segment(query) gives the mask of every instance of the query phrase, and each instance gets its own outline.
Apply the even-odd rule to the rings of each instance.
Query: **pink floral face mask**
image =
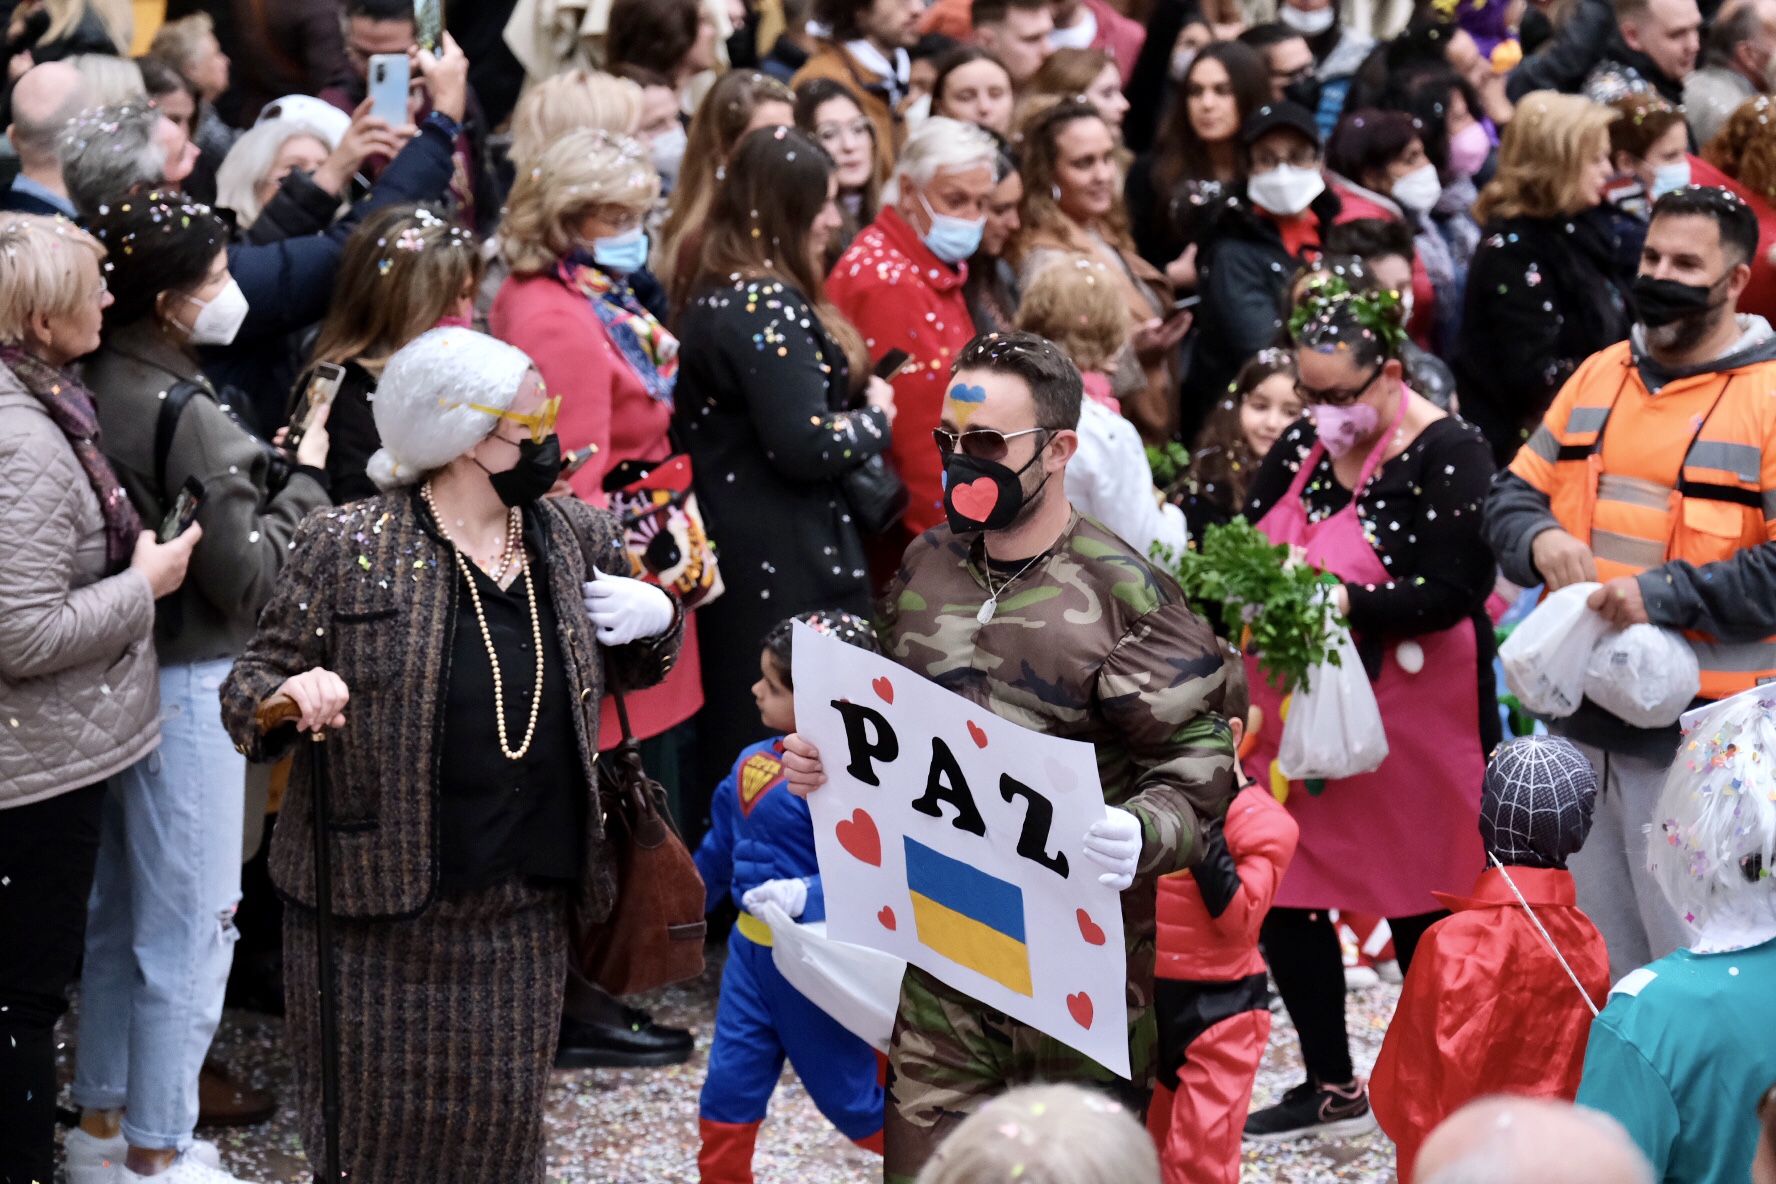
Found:
[[[1346,406],[1337,406],[1326,404],[1309,404],[1305,410],[1314,423],[1319,438],[1330,455],[1336,459],[1345,455],[1361,442],[1373,436],[1379,425],[1379,414],[1373,406],[1363,402],[1356,402]]]

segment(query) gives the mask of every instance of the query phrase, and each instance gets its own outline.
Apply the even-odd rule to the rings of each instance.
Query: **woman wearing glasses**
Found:
[[[629,279],[646,266],[650,243],[643,224],[661,183],[646,149],[636,138],[585,128],[557,136],[516,180],[500,230],[500,249],[511,270],[488,314],[491,333],[526,352],[561,405],[559,437],[572,492],[596,507],[607,505],[607,490],[628,483],[617,467],[629,462],[645,467],[668,459],[674,451],[669,439],[679,362],[679,341],[637,298]],[[688,630],[682,658],[663,686],[627,700],[635,735],[649,740],[688,720],[702,706],[696,636]],[[605,730],[616,731],[615,712],[606,707]]]
[[[699,611],[705,648],[702,672],[706,710],[698,722],[702,793],[718,784],[740,747],[765,736],[749,688],[757,680],[759,640],[786,615],[833,607],[869,616],[871,593],[862,537],[843,487],[844,476],[888,449],[895,407],[892,386],[871,374],[862,336],[826,298],[820,247],[839,222],[837,167],[802,133],[775,127],[748,134],[731,159],[704,237],[698,295],[683,314],[685,394],[677,413],[712,536],[720,540],[726,592]]]
[[[615,520],[574,497],[544,498],[560,471],[556,410],[529,358],[514,348],[463,328],[428,331],[387,361],[373,406],[383,445],[369,466],[384,494],[309,519],[296,534],[287,570],[220,694],[228,733],[255,760],[297,751],[286,810],[273,842],[270,870],[280,892],[300,906],[286,912],[288,1036],[296,1058],[303,1137],[312,1162],[320,1155],[319,1050],[309,761],[324,752],[329,789],[344,1168],[351,1179],[403,1182],[538,1181],[543,1171],[542,1105],[561,1012],[572,916],[586,924],[609,914],[615,879],[594,793],[605,670],[627,688],[659,681],[677,653],[682,615],[668,593],[621,575],[629,567]],[[279,691],[295,700],[301,719],[263,735],[257,709]],[[328,732],[325,747],[298,740],[315,729]]]
[[[1347,620],[1379,704],[1389,746],[1387,759],[1372,773],[1318,784],[1288,781],[1275,766],[1283,712],[1279,694],[1249,664],[1253,702],[1263,713],[1246,771],[1285,798],[1300,827],[1300,847],[1262,934],[1276,983],[1300,1035],[1309,1080],[1248,1120],[1247,1138],[1275,1140],[1369,1129],[1373,1124],[1364,1087],[1353,1071],[1344,1021],[1342,961],[1338,939],[1325,909],[1340,908],[1389,917],[1401,969],[1407,970],[1417,939],[1440,913],[1433,891],[1457,891],[1483,860],[1476,824],[1485,756],[1501,738],[1492,682],[1492,630],[1484,608],[1495,574],[1481,531],[1481,508],[1493,473],[1486,442],[1476,429],[1446,414],[1404,385],[1399,350],[1405,339],[1402,307],[1396,293],[1353,291],[1343,276],[1325,273],[1310,280],[1291,317],[1299,395],[1308,411],[1270,450],[1249,490],[1244,513],[1273,541],[1304,548],[1306,561],[1342,580],[1331,592],[1337,609]]]
[[[803,83],[796,91],[795,116],[797,128],[820,146],[832,160],[837,183],[836,203],[843,220],[829,236],[821,254],[821,271],[829,270],[863,226],[869,225],[878,213],[882,177],[875,148],[875,124],[865,115],[852,90],[835,79],[817,78]]]

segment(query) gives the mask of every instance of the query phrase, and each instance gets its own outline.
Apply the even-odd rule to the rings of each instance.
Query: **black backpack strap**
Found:
[[[165,392],[157,417],[153,458],[155,491],[164,500],[170,501],[174,491],[168,490],[166,467],[179,421],[191,398],[207,393],[201,385],[191,380],[179,380]]]

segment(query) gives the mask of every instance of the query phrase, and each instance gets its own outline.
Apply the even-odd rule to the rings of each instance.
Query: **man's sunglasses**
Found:
[[[512,421],[528,428],[531,440],[540,445],[554,430],[560,407],[561,399],[558,395],[547,399],[535,413],[519,413],[473,402],[459,404],[468,408],[500,419]]]
[[[1330,388],[1318,389],[1310,387],[1298,379],[1295,384],[1296,396],[1304,403],[1338,407],[1347,406],[1357,401],[1369,388],[1382,373],[1386,364],[1384,359],[1358,386],[1351,388]]]
[[[947,457],[959,448],[965,454],[976,459],[995,461],[1002,461],[1009,452],[1009,441],[1026,435],[1050,432],[1045,428],[1033,428],[1005,434],[993,429],[971,429],[959,433],[940,427],[933,430],[933,437],[940,455]]]

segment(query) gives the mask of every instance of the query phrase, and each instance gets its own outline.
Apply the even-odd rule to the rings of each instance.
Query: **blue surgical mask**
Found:
[[[947,263],[957,264],[973,256],[979,248],[982,240],[986,219],[971,220],[936,213],[921,193],[914,193],[930,219],[930,228],[921,238],[936,257]]]
[[[630,230],[621,234],[595,239],[593,251],[594,262],[602,269],[619,274],[626,274],[638,271],[645,267],[649,252],[649,240],[642,228],[638,225]]]
[[[1689,186],[1691,182],[1691,173],[1690,164],[1687,158],[1678,161],[1656,166],[1654,170],[1653,185],[1648,199],[1655,202],[1666,194]]]

